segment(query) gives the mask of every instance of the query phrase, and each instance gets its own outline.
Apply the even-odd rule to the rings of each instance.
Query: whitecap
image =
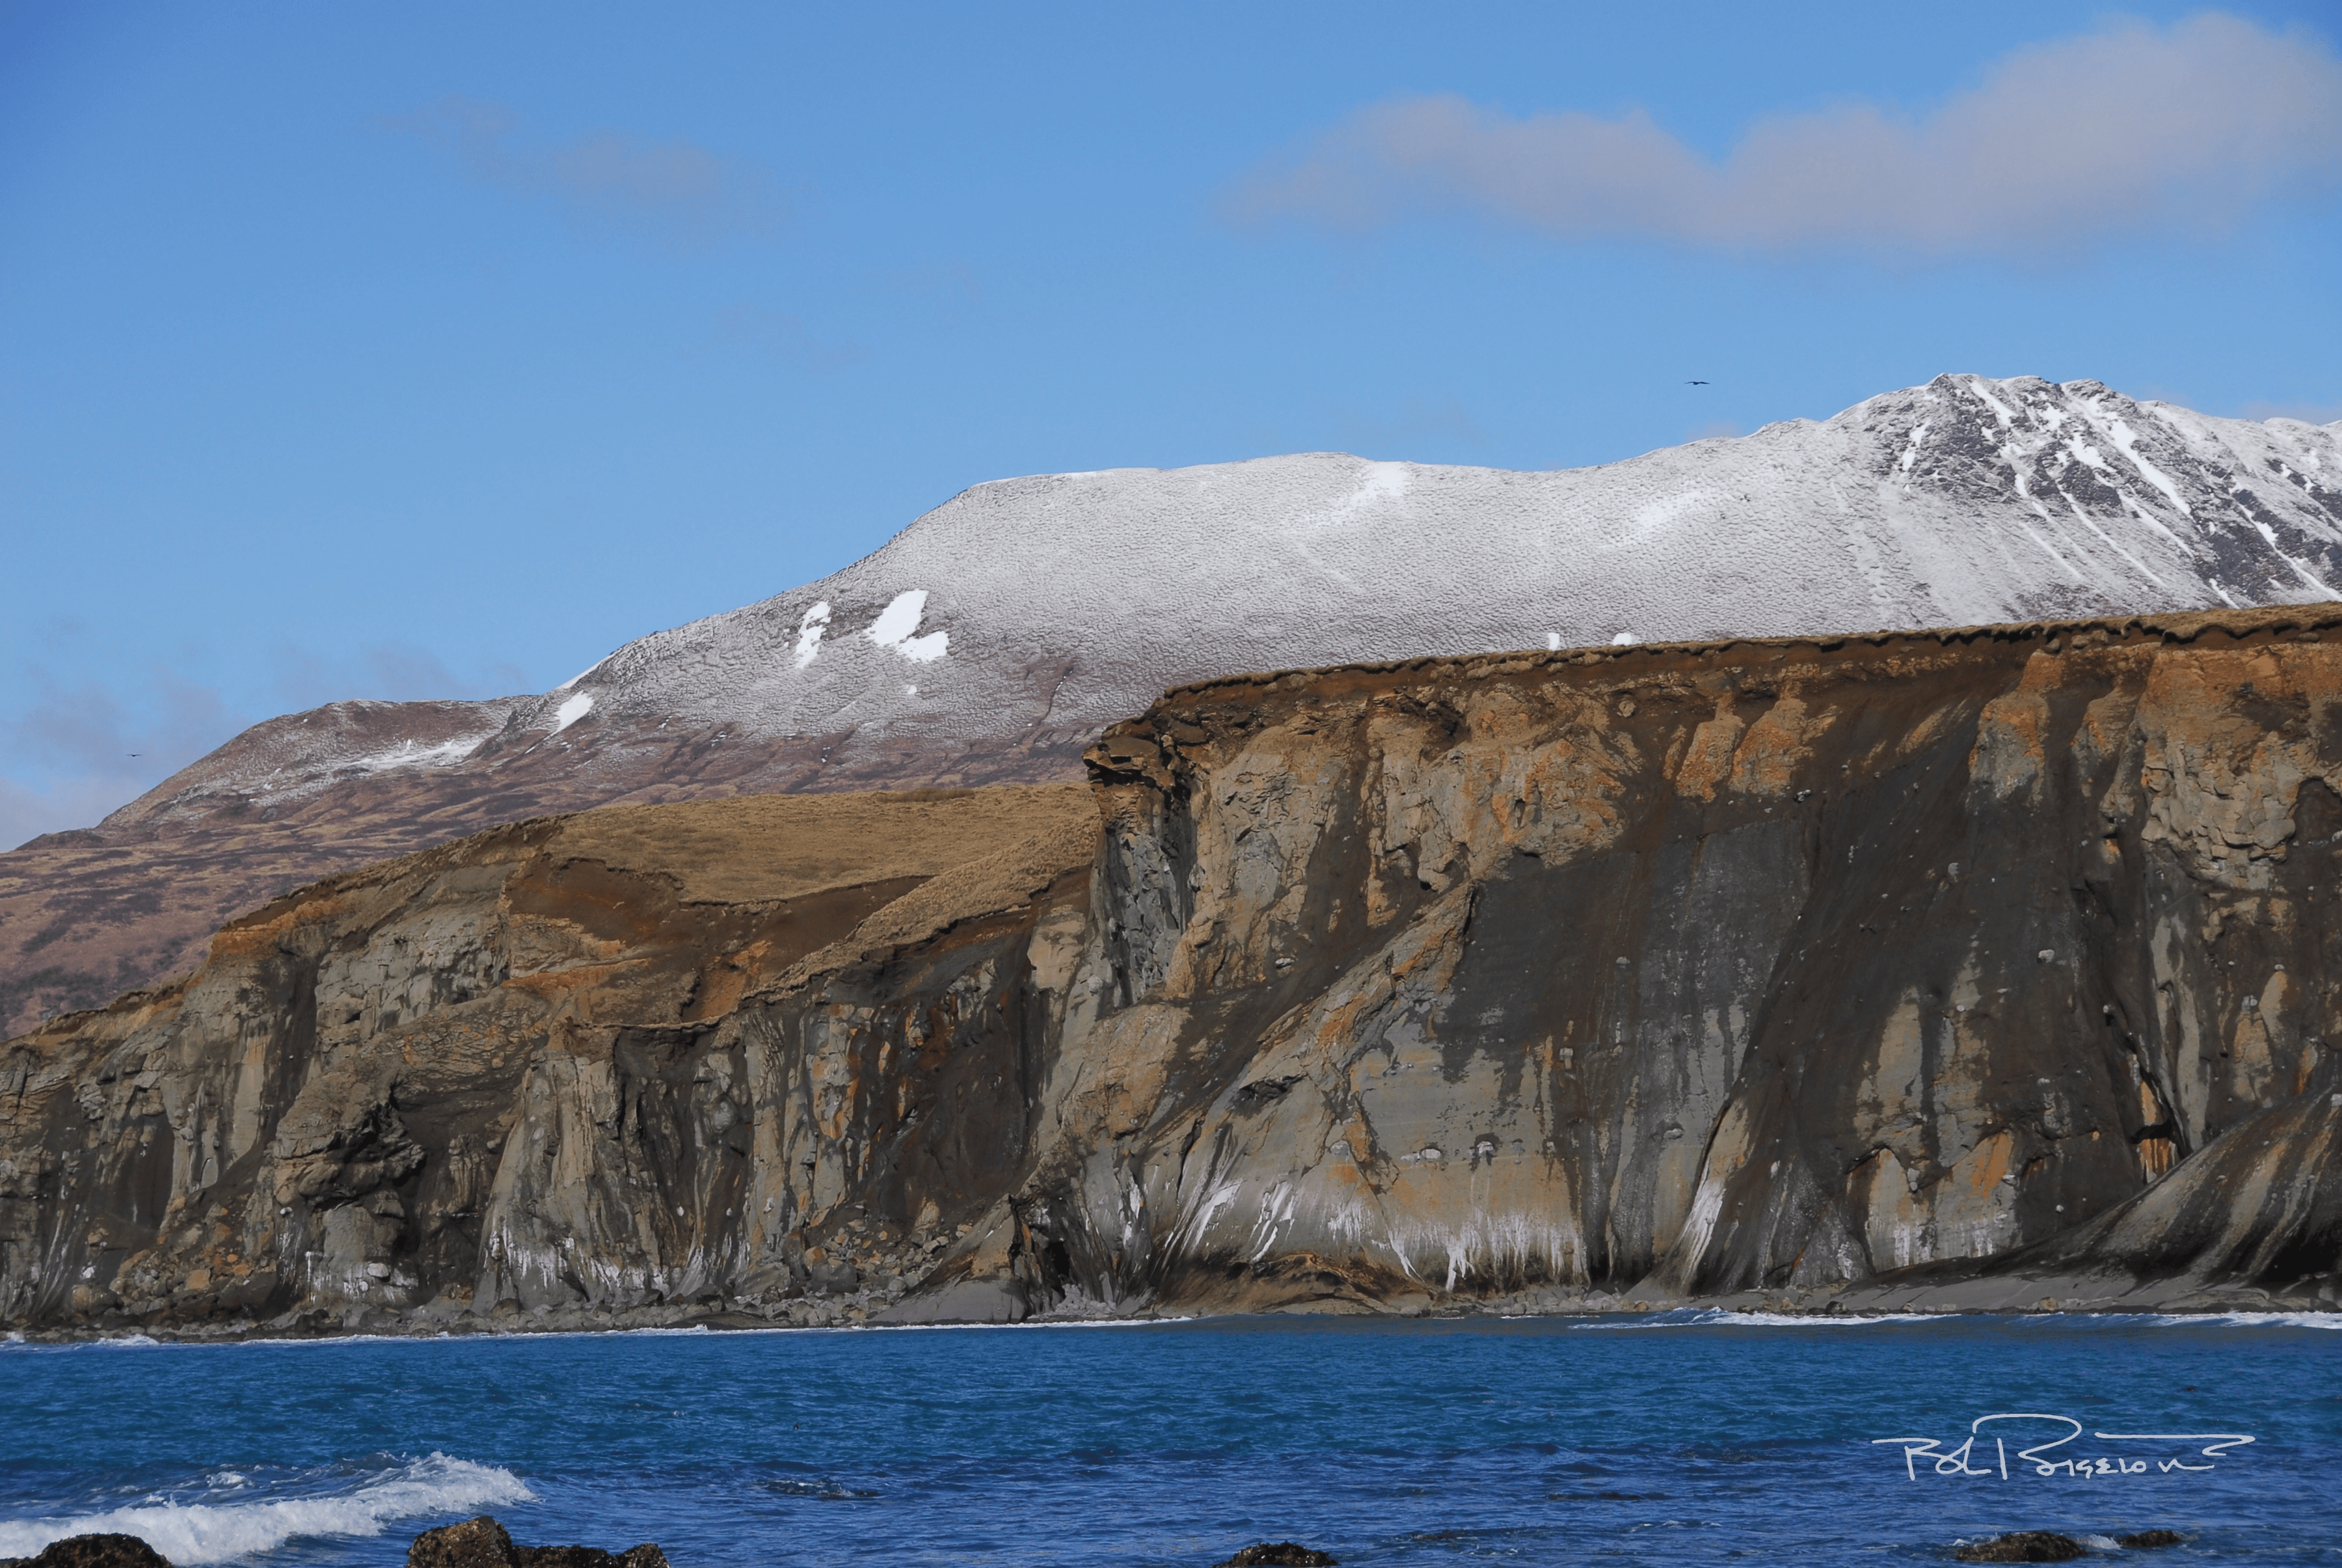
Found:
[[[2155,1326],[2202,1326],[2288,1327],[2334,1331],[2342,1330],[2342,1312],[2238,1312],[2203,1313],[2154,1313],[2126,1315],[2126,1321]]]
[[[1627,1319],[1593,1319],[1573,1322],[1572,1328],[1593,1330],[1640,1330],[1719,1326],[1758,1327],[1863,1326],[1890,1323],[1942,1322],[1947,1314],[1924,1313],[1827,1314],[1798,1314],[1715,1309],[1683,1309]]]
[[[365,1476],[345,1492],[223,1503],[151,1502],[93,1513],[0,1522],[0,1558],[33,1556],[55,1541],[87,1533],[128,1533],[144,1539],[176,1565],[213,1564],[250,1557],[300,1537],[359,1537],[379,1535],[392,1522],[464,1513],[489,1505],[535,1502],[535,1495],[510,1471],[435,1452]]]

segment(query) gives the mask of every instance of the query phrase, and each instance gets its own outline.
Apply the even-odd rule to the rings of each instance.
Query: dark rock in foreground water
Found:
[[[661,1547],[644,1543],[621,1553],[581,1545],[528,1547],[515,1545],[504,1527],[493,1516],[482,1515],[465,1523],[424,1533],[411,1545],[407,1560],[408,1568],[669,1568]],[[115,1568],[111,1563],[93,1568]]]
[[[579,1545],[515,1548],[516,1568],[669,1568],[662,1549],[655,1544],[642,1543],[621,1553],[613,1553],[602,1549]]]
[[[1334,1568],[1338,1560],[1329,1553],[1315,1550],[1289,1542],[1259,1543],[1242,1549],[1216,1568]]]
[[[0,1568],[171,1568],[170,1563],[141,1537],[120,1533],[97,1533],[70,1537],[52,1543],[35,1557],[18,1559],[0,1559]]]
[[[2070,1536],[2050,1532],[2029,1531],[2007,1533],[1987,1541],[1967,1543],[1957,1548],[1953,1555],[1960,1561],[1988,1563],[2046,1563],[2069,1561],[2086,1556],[2087,1549]]]
[[[2186,1539],[2180,1533],[2168,1529],[2157,1528],[2117,1536],[2117,1544],[2127,1549],[2157,1548],[2183,1544]]]
[[[515,1549],[505,1529],[491,1516],[483,1515],[460,1523],[424,1533],[412,1543],[407,1559],[408,1568],[511,1568],[515,1561]]]

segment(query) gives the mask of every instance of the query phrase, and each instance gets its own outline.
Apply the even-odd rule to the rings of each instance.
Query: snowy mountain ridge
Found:
[[[1827,421],[1794,421],[1591,468],[1527,473],[1305,455],[1172,470],[1127,469],[996,481],[971,487],[845,571],[769,600],[633,642],[515,719],[524,725],[647,717],[738,726],[743,737],[857,733],[875,725],[975,744],[1025,727],[1092,729],[1136,709],[1165,686],[1232,671],[1600,642],[1787,634],[2333,598],[2342,579],[2342,430],[2287,420],[2255,424],[2130,400],[2097,383],[1952,377],[1870,399]]]
[[[1592,643],[1821,633],[2329,599],[2342,592],[2342,426],[2221,418],[2127,397],[2099,384],[1959,375],[1870,398],[1826,421],[1794,420],[1593,467],[1526,473],[1308,454],[1176,469],[1122,469],[998,480],[971,487],[842,572],[747,607],[637,639],[549,693],[486,705],[460,725],[435,704],[430,735],[356,751],[343,743],[305,776],[285,756],[290,719],[273,721],[265,769],[218,754],[126,811],[221,793],[290,799],[365,769],[499,769],[523,756],[607,778],[615,795],[634,796],[676,747],[781,747],[789,758],[757,788],[820,788],[1063,773],[1088,737],[1177,684],[1234,672]],[[966,760],[1010,760],[971,774]]]
[[[552,691],[482,702],[341,702],[257,724],[89,829],[45,837],[0,860],[0,1032],[190,967],[220,920],[321,877],[544,813],[739,794],[1025,783],[1080,776],[1082,753],[1106,724],[1144,710],[1165,688],[1232,673],[1620,641],[1836,633],[2329,599],[2342,582],[2342,426],[2210,417],[2085,383],[1947,376],[1844,410],[1579,470],[1517,472],[1311,454],[1192,467],[1039,476],[975,485],[846,569],[764,601],[636,640]]]

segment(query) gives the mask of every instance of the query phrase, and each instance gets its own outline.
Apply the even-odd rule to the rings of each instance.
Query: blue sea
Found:
[[[696,1332],[169,1344],[0,1345],[0,1559],[92,1529],[142,1533],[177,1563],[396,1564],[421,1529],[492,1512],[525,1544],[661,1543],[677,1568],[788,1564],[1211,1565],[1250,1542],[1293,1539],[1358,1565],[1945,1563],[1957,1542],[2016,1529],[2062,1530],[2123,1561],[2342,1563],[2342,1315],[1819,1321],[1694,1312],[1647,1318],[1426,1321],[1230,1319],[1132,1326]],[[2160,1525],[2191,1539],[2161,1553],[2117,1550],[2115,1535]]]

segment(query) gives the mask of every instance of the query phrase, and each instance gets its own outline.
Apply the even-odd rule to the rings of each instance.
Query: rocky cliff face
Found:
[[[1176,691],[1091,752],[1095,790],[772,799],[608,811],[506,829],[314,889],[226,929],[194,981],[47,1026],[0,1052],[0,1314],[10,1323],[612,1322],[978,1318],[1163,1311],[1546,1309],[1708,1300],[1804,1305],[2332,1303],[2342,1254],[2338,941],[2323,912],[2342,892],[2342,608],[1810,640],[1627,647],[1245,678]]]
[[[784,798],[606,811],[524,824],[320,884],[228,926],[192,980],[49,1025],[0,1050],[0,1323],[433,1323],[559,1308],[575,1322],[661,1322],[740,1298],[826,1316],[904,1291],[1019,1174],[1051,1005],[1031,973],[1082,906],[1096,830],[1087,791],[1062,787],[921,796]]]
[[[2326,600],[2342,582],[2342,427],[2211,418],[2090,383],[1957,375],[1872,397],[1826,420],[1796,420],[1585,469],[1525,473],[1310,454],[1172,470],[1126,469],[975,485],[846,569],[742,608],[638,639],[551,692],[479,704],[343,704],[261,725],[82,835],[0,857],[0,1030],[179,970],[219,920],[315,877],[533,814],[755,791],[896,789],[1078,779],[1081,749],[1169,686],[1241,671],[1613,641],[1841,633],[1872,628]]]
[[[1922,1264],[1997,1259],[2073,1231],[1982,1294],[2037,1299],[2039,1276],[2102,1275],[2090,1295],[2177,1298],[2216,1278],[2331,1300],[2342,1248],[2337,934],[2325,912],[2342,898],[2342,651],[2332,612],[1470,661],[1215,684],[1177,693],[1101,742],[1108,952],[1123,1007],[1096,1024],[1029,1193],[1066,1250],[1068,1282],[1100,1298],[1186,1303],[1388,1301],[1413,1292],[1671,1299],[1832,1291]]]

